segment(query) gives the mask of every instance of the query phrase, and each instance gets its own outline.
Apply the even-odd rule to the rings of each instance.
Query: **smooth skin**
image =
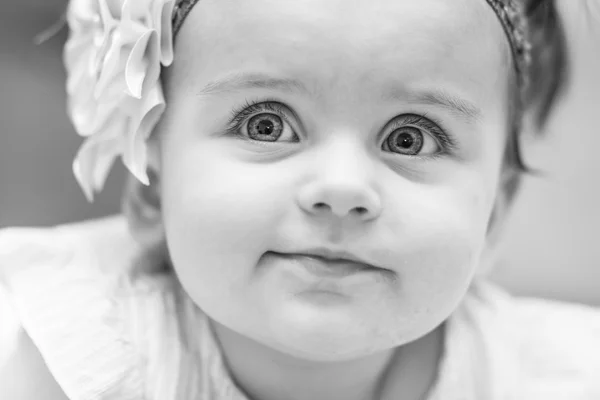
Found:
[[[203,0],[194,7],[176,41],[176,61],[164,77],[168,108],[151,145],[150,164],[157,174],[166,236],[175,271],[191,298],[211,319],[235,381],[252,399],[368,399],[402,394],[403,399],[422,398],[433,384],[442,350],[442,324],[464,297],[488,244],[489,221],[493,210],[498,213],[500,179],[507,136],[508,83],[512,68],[507,39],[492,9],[482,0],[377,0],[373,1],[305,0],[286,2],[275,0]],[[314,246],[348,251],[381,270],[337,279],[312,276],[277,253],[301,253]]]

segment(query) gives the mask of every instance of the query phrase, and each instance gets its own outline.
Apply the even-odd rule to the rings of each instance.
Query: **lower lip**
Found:
[[[272,253],[278,257],[291,262],[296,267],[298,267],[315,276],[321,278],[342,278],[367,273],[380,272],[380,269],[347,260],[328,260],[321,257],[298,254],[290,254]]]

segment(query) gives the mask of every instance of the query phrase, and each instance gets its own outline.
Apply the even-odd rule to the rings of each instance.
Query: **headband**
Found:
[[[149,181],[146,171],[146,142],[165,109],[165,102],[160,79],[160,69],[173,63],[173,41],[190,12],[199,0],[71,0],[67,12],[67,20],[70,30],[64,53],[67,81],[68,113],[78,134],[86,138],[73,162],[73,172],[89,201],[93,200],[94,193],[101,190],[115,159],[120,156],[128,170],[141,182],[148,185]],[[531,49],[526,15],[519,0],[486,0],[497,16],[505,32],[511,48],[518,84],[522,91],[521,102],[528,82]]]

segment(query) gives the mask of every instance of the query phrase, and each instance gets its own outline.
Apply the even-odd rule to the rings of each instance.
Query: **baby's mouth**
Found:
[[[360,274],[373,273],[375,272],[380,273],[386,270],[358,260],[354,257],[343,258],[344,254],[340,253],[326,252],[322,250],[311,251],[295,253],[288,253],[268,252],[276,258],[289,262],[311,274],[321,278],[341,278]]]

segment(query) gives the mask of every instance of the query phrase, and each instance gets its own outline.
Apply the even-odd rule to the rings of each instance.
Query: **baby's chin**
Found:
[[[390,310],[376,310],[366,305],[354,307],[346,303],[347,299],[338,298],[332,293],[312,293],[301,298],[275,303],[263,315],[263,329],[249,328],[255,332],[242,332],[245,328],[239,327],[238,333],[251,337],[262,344],[287,355],[304,360],[318,362],[336,362],[356,359],[404,345],[426,335],[438,325],[438,320],[415,321],[408,318],[403,321],[393,317],[394,312]]]

